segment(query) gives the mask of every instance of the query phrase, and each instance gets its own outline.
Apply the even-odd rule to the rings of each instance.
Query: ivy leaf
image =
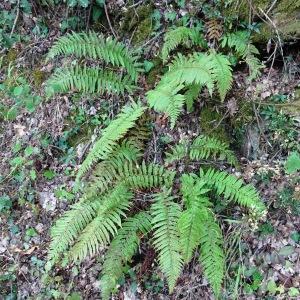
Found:
[[[285,171],[289,174],[291,174],[297,172],[299,169],[300,171],[300,156],[298,152],[292,152],[289,156],[286,162],[285,167]]]

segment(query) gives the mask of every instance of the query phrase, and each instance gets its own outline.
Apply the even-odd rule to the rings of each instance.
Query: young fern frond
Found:
[[[89,58],[96,60],[100,59],[106,63],[114,66],[123,67],[129,74],[133,81],[136,81],[138,77],[138,73],[141,69],[135,58],[131,54],[125,46],[125,45],[110,38],[105,39],[102,35],[98,36],[95,32],[83,33],[78,33],[72,32],[61,37],[56,41],[50,50],[47,57],[48,60],[58,55],[74,55],[78,57]]]
[[[149,105],[157,111],[166,113],[170,117],[171,123],[171,128],[173,128],[178,117],[181,111],[185,101],[185,96],[177,93],[184,87],[183,85],[173,86],[172,84],[166,85],[161,84],[157,86],[154,90],[147,91],[147,97]]]
[[[186,209],[181,213],[178,223],[178,227],[180,232],[180,240],[181,250],[185,263],[188,263],[191,259],[193,255],[194,251],[198,246],[200,242],[201,231],[205,230],[204,225],[203,227],[204,222],[207,218],[208,212],[208,208],[212,207],[212,203],[208,200],[210,199],[204,195],[210,190],[205,187],[205,181],[199,180],[198,176],[194,176],[185,174],[181,178],[181,191],[183,195],[183,201],[185,205]]]
[[[179,45],[183,45],[187,47],[190,47],[194,45],[198,45],[203,46],[205,45],[205,41],[203,37],[200,33],[198,28],[189,28],[182,26],[180,26],[167,32],[164,37],[164,43],[162,49],[161,56],[164,62],[166,62],[171,51],[172,51],[178,47]]]
[[[257,213],[258,217],[264,215],[266,208],[264,204],[260,198],[258,193],[254,187],[250,184],[244,185],[243,180],[239,179],[235,176],[223,171],[219,171],[214,169],[210,169],[205,172],[202,170],[200,170],[200,178],[204,179],[210,187],[216,191],[218,195],[222,195],[225,199],[232,200],[245,207]]]
[[[47,82],[47,90],[49,95],[59,92],[64,93],[69,91],[73,91],[93,94],[94,93],[102,94],[106,92],[113,94],[122,94],[122,95],[126,92],[132,92],[135,87],[132,83],[132,79],[127,75],[123,77],[112,71],[108,70],[103,70],[99,68],[90,68],[85,66],[83,67],[76,65],[75,67],[71,67],[59,69],[57,69]]]
[[[183,261],[180,253],[179,234],[178,228],[177,226],[180,215],[180,206],[174,202],[174,197],[170,196],[171,189],[169,190],[165,190],[160,193],[155,195],[154,202],[151,207],[152,224],[153,232],[153,245],[158,254],[159,265],[167,280],[170,292],[172,292],[179,276],[183,265]]]
[[[103,300],[110,299],[111,294],[114,288],[116,287],[118,279],[123,275],[124,269],[124,265],[131,260],[132,256],[136,253],[140,240],[140,234],[144,235],[148,233],[151,229],[151,216],[146,212],[141,212],[128,219],[123,223],[122,222],[122,227],[111,243],[105,255],[102,269],[101,284],[101,294]]]
[[[216,83],[221,100],[223,102],[227,93],[230,89],[232,85],[232,81],[233,81],[231,64],[228,59],[227,56],[220,54],[215,53],[211,53],[210,56],[211,63],[213,67],[213,71]]]
[[[125,212],[130,206],[130,201],[134,195],[127,189],[126,185],[120,184],[115,187],[110,193],[103,198],[101,204],[98,209],[95,217],[83,230],[79,236],[76,243],[70,250],[70,255],[74,261],[81,261],[88,256],[93,256],[99,251],[100,247],[106,246],[110,241],[111,237],[115,236],[121,224],[121,216],[126,217]]]
[[[86,158],[83,162],[77,174],[76,181],[78,182],[81,177],[89,170],[96,161],[107,159],[112,152],[114,148],[117,144],[117,141],[125,135],[129,129],[135,125],[135,121],[142,115],[145,109],[141,104],[132,103],[130,106],[125,106],[122,110],[112,122],[103,130],[102,135],[98,141],[96,142]]]
[[[190,143],[186,141],[180,143],[171,148],[171,151],[166,154],[166,162],[171,163],[178,160],[181,160],[187,157],[191,160],[199,161],[203,159],[225,160],[229,164],[236,166],[238,165],[237,159],[233,151],[229,150],[229,146],[226,142],[222,142],[215,138],[201,135],[194,140],[194,141]]]
[[[224,252],[222,232],[215,218],[214,214],[210,211],[204,220],[202,225],[204,230],[200,230],[200,255],[199,259],[203,267],[204,275],[208,280],[217,298],[220,294],[222,284],[225,272],[225,256]]]

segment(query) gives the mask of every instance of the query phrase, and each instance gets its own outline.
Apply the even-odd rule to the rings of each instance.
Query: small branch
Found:
[[[19,16],[20,10],[20,0],[18,0],[17,5],[17,11],[16,16],[14,21],[13,26],[10,33],[10,38],[11,38],[14,32]]]
[[[111,31],[115,38],[118,39],[118,36],[115,32],[112,26],[108,13],[106,3],[104,3],[104,8],[106,17]]]

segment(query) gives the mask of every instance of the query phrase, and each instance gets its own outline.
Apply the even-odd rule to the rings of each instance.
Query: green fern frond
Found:
[[[98,141],[96,142],[86,158],[83,162],[79,170],[76,179],[77,183],[81,177],[89,170],[96,161],[101,160],[108,159],[109,155],[113,150],[117,143],[116,142],[126,134],[128,130],[134,126],[136,121],[143,113],[145,109],[141,104],[132,103],[130,106],[125,106],[122,110],[112,122],[109,125],[106,129],[103,130],[102,135]]]
[[[131,54],[125,46],[125,45],[110,38],[105,39],[102,35],[98,36],[95,32],[83,33],[78,33],[72,32],[58,39],[54,44],[48,54],[47,59],[50,59],[62,54],[67,55],[74,55],[78,57],[90,58],[95,60],[100,59],[106,63],[115,66],[123,67],[131,77],[133,81],[136,81],[138,77],[138,73],[141,69],[135,58]]]
[[[180,214],[180,208],[178,204],[174,202],[174,197],[170,196],[170,190],[168,191],[164,191],[156,195],[154,199],[155,202],[152,204],[151,209],[153,231],[153,244],[158,255],[159,266],[167,279],[170,292],[172,292],[182,269],[183,261],[180,253],[179,234],[177,225]]]
[[[199,53],[195,53],[189,56],[185,56],[178,54],[174,59],[169,66],[169,71],[163,76],[162,81],[165,84],[170,84],[170,82],[177,85],[182,84],[189,85],[193,84],[197,84],[202,86],[206,86],[211,94],[213,90],[214,84],[214,75],[211,62],[206,54]]]
[[[123,274],[124,270],[124,265],[131,260],[132,256],[136,253],[140,240],[140,234],[144,235],[148,233],[151,229],[151,216],[146,212],[141,212],[130,218],[127,218],[125,222],[122,224],[122,228],[120,229],[110,245],[106,253],[104,258],[104,262],[102,267],[101,286],[101,294],[103,300],[110,299],[111,294],[113,290],[116,286],[119,279]]]
[[[95,199],[88,203],[84,203],[80,202],[73,205],[70,210],[65,213],[56,223],[51,230],[51,242],[49,248],[48,256],[48,260],[54,263],[58,260],[59,256],[66,251],[70,244],[74,242],[77,237],[86,226],[94,218],[101,203],[101,199]]]
[[[257,78],[261,73],[261,68],[262,70],[265,66],[264,65],[255,55],[259,54],[258,50],[257,49],[254,45],[250,44],[248,48],[247,52],[245,56],[245,61],[249,68],[249,75],[248,80],[252,81],[252,80]]]
[[[101,204],[98,209],[97,214],[93,220],[85,227],[79,236],[78,240],[70,250],[70,255],[74,261],[80,261],[89,256],[95,255],[99,251],[100,247],[104,247],[111,241],[111,237],[115,236],[121,224],[121,216],[126,217],[125,212],[130,206],[130,200],[132,199],[133,195],[122,183],[110,191],[108,195],[102,199]]]
[[[223,241],[222,232],[212,212],[207,214],[207,218],[203,221],[203,230],[200,231],[200,255],[199,259],[203,267],[204,274],[208,280],[217,298],[220,294],[222,284],[225,272],[225,255],[223,249]]]
[[[181,160],[188,156],[192,160],[199,161],[203,159],[208,159],[212,158],[216,160],[224,160],[230,164],[236,166],[238,165],[237,159],[233,151],[229,150],[229,146],[226,142],[222,142],[215,138],[202,135],[198,137],[191,143],[184,141],[172,147],[170,152],[167,152],[166,156],[166,162],[171,163],[178,160]]]
[[[198,45],[203,46],[205,45],[205,41],[203,37],[200,33],[198,28],[189,28],[182,26],[180,26],[167,32],[164,37],[164,43],[162,49],[161,55],[164,62],[167,61],[170,52],[177,48],[179,45],[183,45],[187,47],[190,47],[194,45]]]
[[[159,84],[154,90],[150,90],[146,95],[148,100],[149,105],[157,111],[166,113],[170,117],[171,123],[171,128],[173,128],[178,117],[181,111],[185,101],[185,95],[177,94],[184,86],[182,85],[174,86],[171,84]]]
[[[244,185],[243,180],[239,179],[235,176],[223,171],[219,171],[214,169],[210,169],[205,172],[202,170],[200,170],[200,178],[203,178],[211,188],[215,189],[218,194],[231,201],[233,200],[238,203],[238,204],[248,208],[253,211],[257,212],[258,216],[259,217],[265,213],[266,208],[259,195],[255,188],[251,184]]]
[[[178,226],[180,233],[180,242],[182,254],[185,262],[186,263],[190,261],[193,255],[194,250],[198,247],[199,243],[200,243],[201,231],[205,230],[203,225],[205,220],[207,219],[208,211],[207,209],[213,205],[205,195],[209,190],[205,185],[205,181],[199,180],[199,178],[193,174],[188,175],[184,174],[181,178],[181,191],[183,195],[183,200],[186,208],[181,214],[178,222]]]
[[[210,58],[214,75],[215,79],[217,83],[216,85],[218,89],[221,100],[223,102],[227,93],[230,89],[232,85],[232,81],[233,81],[231,64],[228,59],[227,56],[220,54],[215,53],[211,53]]]
[[[47,88],[48,94],[59,92],[64,93],[69,91],[73,91],[93,94],[94,93],[102,94],[105,92],[115,94],[122,94],[122,95],[126,92],[132,92],[135,88],[132,83],[132,79],[128,75],[123,77],[110,70],[104,70],[97,68],[90,68],[85,66],[83,67],[76,65],[75,67],[71,67],[59,69],[57,69],[47,82]]]

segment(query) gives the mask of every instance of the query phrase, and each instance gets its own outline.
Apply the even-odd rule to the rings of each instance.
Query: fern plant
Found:
[[[175,193],[177,184],[176,172],[159,165],[144,162],[141,155],[143,150],[137,140],[138,136],[132,133],[133,124],[142,113],[144,108],[134,104],[119,114],[104,131],[100,139],[91,150],[78,173],[78,179],[82,177],[90,168],[94,167],[88,182],[79,201],[57,221],[51,232],[52,239],[49,249],[48,258],[52,265],[65,253],[72,261],[80,261],[108,247],[104,259],[101,278],[101,291],[103,299],[108,299],[116,287],[119,278],[124,274],[127,264],[131,263],[132,258],[139,248],[139,244],[147,237],[157,253],[158,264],[166,278],[171,293],[184,265],[190,261],[196,251],[200,251],[199,260],[216,296],[220,294],[224,273],[225,263],[222,232],[213,208],[214,193],[245,207],[254,212],[257,219],[261,218],[265,211],[265,207],[254,188],[249,185],[243,185],[242,181],[230,174],[212,169],[206,171],[200,170],[199,174],[181,174],[179,192]],[[236,160],[226,144],[200,136],[187,147],[188,151],[181,152],[182,143],[174,147],[167,156],[167,161],[182,159],[187,156],[193,160],[212,159],[226,160],[235,165]],[[143,205],[144,211],[135,212],[135,191],[150,193],[151,197]]]
[[[230,63],[228,59],[225,55],[219,54],[212,51],[211,53],[194,53],[188,56],[184,56],[180,54],[169,64],[169,70],[161,79],[155,89],[147,92],[147,97],[149,105],[157,111],[165,113],[170,117],[171,123],[172,129],[185,103],[188,103],[191,110],[193,100],[203,87],[207,87],[208,91],[212,95],[215,85],[217,88],[222,101],[224,99],[232,84],[232,71]],[[191,92],[191,87],[193,87],[193,94],[184,93],[184,88]]]
[[[57,92],[66,92],[70,90],[75,91],[89,93],[103,93],[105,92],[117,94],[123,94],[126,92],[132,92],[135,86],[141,66],[137,61],[137,57],[132,54],[123,44],[110,38],[105,39],[102,35],[98,35],[94,32],[84,33],[78,33],[72,32],[58,39],[54,44],[48,53],[47,60],[52,59],[59,55],[67,56],[71,55],[81,59],[90,60],[94,62],[101,61],[112,66],[114,69],[119,68],[127,73],[127,75],[120,75],[115,72],[106,70],[99,67],[89,67],[86,65],[76,65],[76,67],[69,66],[57,69],[56,71],[47,82],[47,90],[50,95]]]

